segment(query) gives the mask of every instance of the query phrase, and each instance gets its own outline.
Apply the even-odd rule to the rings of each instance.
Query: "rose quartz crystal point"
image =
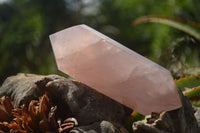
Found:
[[[104,94],[121,103],[131,108],[144,115],[151,114],[151,112],[156,112],[167,111],[171,110],[176,109],[182,106],[180,100],[177,90],[176,86],[171,75],[169,71],[164,68],[131,50],[104,35],[85,25],[79,25],[77,26],[71,27],[51,35],[50,34],[50,38],[55,56],[56,60],[59,70],[60,70],[83,83],[95,89],[99,92]]]

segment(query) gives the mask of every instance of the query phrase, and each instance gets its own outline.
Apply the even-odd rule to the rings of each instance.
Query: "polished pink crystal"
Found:
[[[145,115],[155,112],[167,111],[175,109],[181,107],[181,104],[177,89],[172,77],[169,71],[164,68],[131,50],[127,48],[115,41],[89,27],[85,25],[79,25],[77,26],[71,27],[51,35],[50,34],[50,38],[55,56],[56,60],[59,70],[60,70],[83,83],[95,89],[99,92],[104,94],[121,103]]]

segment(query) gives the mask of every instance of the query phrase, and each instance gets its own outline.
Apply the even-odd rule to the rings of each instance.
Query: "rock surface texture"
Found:
[[[57,106],[58,116],[60,118],[65,119],[69,117],[75,117],[78,121],[79,125],[70,131],[72,133],[129,133],[124,127],[126,118],[131,115],[132,109],[127,108],[122,105],[103,95],[83,84],[79,82],[64,78],[60,76],[54,75],[50,75],[46,76],[30,74],[18,74],[18,75],[9,77],[5,80],[0,90],[0,97],[5,96],[9,96],[12,100],[15,107],[17,107],[23,104],[27,105],[31,100],[36,99],[41,96],[46,92],[48,93],[50,97]],[[151,118],[148,119],[146,124],[140,121],[133,123],[133,129],[135,133],[200,133],[197,121],[197,119],[199,123],[199,109],[196,109],[196,114],[188,99],[184,96],[180,90],[178,90],[181,100],[183,107],[175,110],[166,112],[159,113],[152,113]]]
[[[194,114],[197,120],[199,128],[200,126],[200,107],[196,107],[194,108],[195,110],[195,114]]]
[[[183,106],[180,108],[172,111],[164,112],[163,112],[159,114],[153,113],[151,116],[151,118],[147,119],[147,123],[144,123],[140,121],[134,123],[133,125],[133,129],[135,133],[200,133],[200,128],[198,125],[197,120],[199,120],[199,118],[195,118],[194,114],[195,112],[186,96],[184,96],[180,90],[181,89],[178,89],[179,93],[182,103]],[[196,116],[198,117],[197,113]]]
[[[18,75],[7,78],[0,89],[0,97],[5,96],[9,96],[12,100],[15,107],[19,107],[22,103],[27,105],[31,100],[36,99],[40,96],[46,92],[48,92],[53,100],[58,106],[59,117],[64,119],[70,117],[74,117],[78,120],[79,126],[69,132],[78,133],[127,133],[128,131],[124,128],[125,122],[126,117],[130,115],[132,111],[131,109],[127,108],[122,105],[103,95],[99,93],[85,85],[79,82],[70,80],[60,76],[54,75],[45,76],[30,74],[18,74]]]

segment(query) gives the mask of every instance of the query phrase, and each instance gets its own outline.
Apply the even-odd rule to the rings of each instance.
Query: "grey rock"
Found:
[[[29,102],[34,99],[38,99],[38,97],[42,95],[46,92],[48,92],[49,96],[58,107],[57,112],[59,112],[57,117],[63,118],[63,120],[69,117],[75,117],[78,121],[79,125],[78,129],[81,132],[87,133],[95,131],[96,132],[103,132],[107,133],[118,132],[128,132],[123,127],[125,124],[126,117],[131,115],[132,110],[118,103],[106,96],[99,93],[93,89],[77,81],[75,81],[56,75],[48,75],[48,76],[29,74],[17,74],[19,75],[9,77],[5,80],[0,90],[0,96],[9,96],[13,102],[15,107],[17,107],[23,104],[28,105]]]
[[[7,78],[4,82],[1,88],[0,89],[0,97],[5,96],[9,96],[12,100],[15,107],[16,107],[23,103],[28,103],[31,99],[35,99],[39,97],[38,96],[42,95],[40,90],[35,83],[35,82],[39,80],[44,76],[29,74],[19,74],[16,76],[12,76]]]
[[[196,121],[194,114],[194,111],[191,104],[187,98],[187,97],[183,95],[180,89],[178,89],[178,90],[182,104],[183,105],[181,108],[174,110],[166,112],[161,112],[163,113],[158,114],[158,119],[154,119],[154,118],[150,119],[146,122],[148,123],[142,123],[141,121],[133,123],[133,129],[135,133],[143,133],[141,132],[150,133],[200,133],[200,130],[197,123],[197,119]],[[153,123],[152,120],[152,119],[153,119]]]
[[[96,122],[90,125],[86,126],[77,127],[70,131],[70,133],[100,133],[98,132],[105,133],[128,133],[128,131],[121,126],[115,123],[113,123],[103,120],[105,121]]]
[[[194,114],[197,121],[199,128],[200,126],[200,107],[196,107],[195,110],[195,114]]]
[[[11,97],[15,107],[17,107],[23,104],[27,105],[31,100],[36,99],[40,96],[47,92],[52,100],[58,107],[58,117],[63,119],[63,120],[69,117],[74,117],[79,121],[79,126],[70,131],[72,133],[127,133],[128,131],[124,128],[124,124],[126,119],[131,114],[132,110],[124,106],[101,94],[89,87],[77,81],[72,80],[56,75],[48,75],[48,76],[29,74],[18,74],[18,75],[9,77],[5,80],[0,90],[0,97],[5,95]],[[171,111],[159,113],[152,114],[152,118],[148,119],[148,123],[144,123],[140,121],[133,123],[133,131],[136,133],[200,133],[199,126],[198,127],[200,112],[198,108],[195,112],[190,103],[188,99],[182,93],[179,88],[178,91],[183,105],[181,108]]]
[[[136,122],[134,122],[133,125],[133,131],[136,133],[169,133],[171,132],[163,131],[161,128],[161,130],[157,128],[152,124],[144,123],[140,121]]]

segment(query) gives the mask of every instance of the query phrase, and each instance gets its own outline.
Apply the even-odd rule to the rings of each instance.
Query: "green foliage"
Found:
[[[126,1],[118,0],[105,0],[100,8],[101,14],[104,18],[104,22],[105,26],[108,22],[110,28],[111,27],[116,30],[111,30],[114,32],[105,33],[128,47],[134,50],[147,57],[170,70],[175,77],[185,76],[184,75],[200,73],[200,41],[195,38],[199,38],[199,14],[198,16],[200,1],[196,0],[192,1],[188,0],[184,1],[176,0],[172,2],[171,0],[161,1],[157,1],[153,0],[149,1],[145,0]],[[130,28],[132,25],[132,21],[143,16],[148,16],[153,14],[157,14],[157,16],[178,16],[175,18],[183,18],[187,21],[178,21],[174,18],[164,19],[160,19],[162,23],[166,23],[179,28],[185,30],[186,32],[181,31],[166,25],[161,25],[156,23],[152,23],[147,25],[141,25]],[[193,36],[189,35],[192,34]],[[158,19],[155,20],[158,21]]]
[[[192,103],[193,106],[200,106],[200,75],[190,75],[192,76],[188,76],[178,79],[179,80],[175,80],[176,85],[180,88],[181,88],[181,89],[185,95],[189,98],[191,103]]]
[[[125,45],[130,48],[133,49],[146,56],[150,56],[152,53],[153,48],[151,48],[151,43],[155,42],[156,43],[155,47],[158,45],[163,48],[164,43],[157,44],[161,42],[165,42],[166,38],[164,38],[165,36],[169,34],[168,28],[165,27],[155,29],[155,28],[154,24],[148,27],[147,26],[132,28],[132,20],[133,20],[141,16],[149,14],[157,14],[155,13],[169,15],[173,13],[173,6],[170,5],[172,4],[169,0],[165,1],[161,1],[151,0],[152,1],[144,0],[125,1],[123,0],[104,0],[100,9],[105,19],[105,25],[108,24],[115,28],[117,32],[115,33],[105,33]],[[161,35],[162,34],[163,36],[159,38],[160,40],[159,42],[157,41],[158,39],[157,35]],[[154,6],[156,2],[159,6]],[[159,49],[155,50],[160,52],[160,48],[157,48]]]
[[[47,2],[44,0],[27,1],[25,0],[11,0],[9,3],[0,4],[0,25],[1,23],[0,32],[1,37],[0,42],[0,84],[7,76],[15,74],[21,72],[41,74],[45,74],[58,73],[52,51],[51,46],[49,42],[49,35],[63,28],[73,24],[74,22],[67,20],[71,20],[74,18],[73,14],[66,14],[71,11],[64,5],[68,3],[63,0],[50,0]]]
[[[177,80],[175,80],[175,84],[183,91],[186,91],[189,87],[190,89],[193,88],[200,86],[200,75],[195,75],[197,76],[192,75],[190,76],[183,77]]]
[[[187,37],[182,37],[175,40],[171,43],[167,49],[163,49],[162,52],[162,54],[159,60],[160,63],[161,61],[161,65],[163,65],[167,67],[172,73],[175,77],[181,77],[185,75],[189,75],[193,74],[195,75],[199,73],[200,73],[200,62],[198,61],[200,56],[199,46],[200,48],[200,46],[198,41],[190,37],[186,36]],[[167,61],[167,65],[166,63]]]
[[[200,19],[200,0],[167,0],[163,1],[153,0],[99,0],[95,11],[91,10],[91,14],[84,14],[85,9],[89,9],[95,5],[96,0],[91,2],[91,6],[85,5],[83,1],[79,0],[36,0],[32,1],[22,0],[11,0],[12,2],[0,4],[0,73],[0,83],[8,76],[21,72],[44,74],[58,73],[48,36],[53,33],[73,25],[84,23],[91,26],[103,33],[120,42],[130,48],[166,67],[170,70],[175,77],[179,77],[184,75],[193,73],[195,74],[200,73],[200,60],[199,25],[198,23]],[[175,81],[175,82],[184,92],[190,99],[193,105],[199,105],[197,101],[199,94],[199,89],[200,83],[199,76],[189,76]],[[142,16],[147,16],[153,14],[164,15],[164,17],[156,16],[143,18],[143,22],[154,22],[156,24],[142,25],[132,28],[132,21]],[[127,128],[131,130],[133,121],[143,120],[146,117],[136,112],[128,119]],[[165,16],[178,16],[179,18],[183,18],[188,21],[184,21],[174,18],[169,18]],[[166,25],[157,25],[156,23],[161,23]],[[196,22],[192,24],[190,21]],[[175,27],[171,29],[169,26]]]
[[[183,31],[199,40],[200,40],[200,25],[194,22],[189,22],[191,21],[187,22],[182,20],[181,18],[169,16],[161,15],[163,16],[157,15],[151,15],[149,16],[142,17],[140,18],[135,20],[133,23],[134,26],[142,23],[147,23],[151,22],[155,23],[159,23],[167,25],[177,29]]]
[[[178,0],[173,1],[169,0],[162,1],[152,0],[136,0],[132,1],[116,0],[83,1],[79,0],[49,0],[48,2],[44,0],[36,0],[32,1],[22,0],[10,0],[10,2],[4,3],[0,3],[0,54],[0,82],[10,75],[20,72],[34,73],[43,74],[58,73],[49,40],[48,36],[53,33],[73,25],[84,23],[94,28],[120,42],[126,46],[166,67],[172,71],[175,76],[181,76],[185,74],[196,73],[193,68],[199,72],[200,53],[198,49],[200,48],[199,42],[195,40],[195,44],[187,39],[183,39],[183,41],[176,41],[182,38],[188,38],[186,34],[173,29],[165,25],[158,26],[154,24],[143,25],[132,28],[132,21],[142,16],[154,14],[172,16],[177,16],[184,19],[196,22],[200,19],[198,12],[200,11],[200,1],[196,0],[191,1],[189,0],[182,1]],[[185,70],[190,70],[190,72],[185,72]]]
[[[194,88],[184,94],[189,98],[189,99],[200,95],[200,87],[196,87],[198,88]]]
[[[198,73],[200,72],[199,70],[200,66],[197,60],[199,60],[200,55],[200,51],[198,50],[200,46],[199,44],[200,38],[200,24],[193,22],[189,21],[185,21],[180,18],[176,17],[169,16],[163,15],[150,15],[148,16],[142,17],[134,21],[133,24],[135,26],[142,23],[159,23],[167,25],[184,32],[193,37],[197,39],[196,40],[191,38],[192,37],[185,37],[179,38],[175,41],[166,49],[162,50],[162,55],[160,52],[160,59],[157,61],[160,61],[160,64],[164,65],[166,67],[171,70],[175,77],[176,76],[182,76],[185,74],[189,74]],[[153,49],[157,50],[159,46],[155,46],[157,47],[153,47]],[[162,33],[159,37],[158,35],[158,41],[161,36],[162,39]],[[197,44],[197,46],[192,46],[192,44]],[[169,62],[166,65],[165,62]],[[198,69],[194,69],[194,65],[196,68]],[[155,53],[159,53],[157,52],[155,51]]]

